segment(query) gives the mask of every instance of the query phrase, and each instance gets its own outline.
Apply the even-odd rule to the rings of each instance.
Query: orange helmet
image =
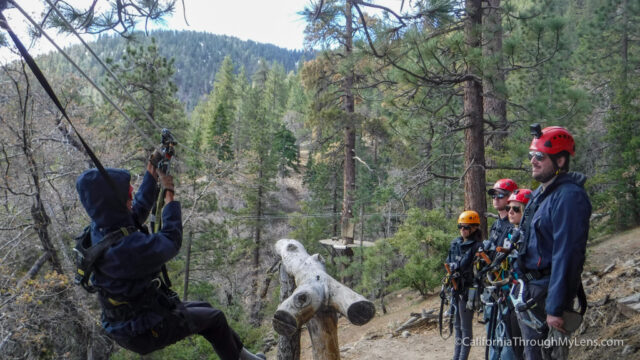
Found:
[[[479,214],[475,211],[469,210],[461,213],[458,218],[458,224],[480,224],[480,219]]]
[[[532,191],[528,189],[518,189],[512,193],[508,199],[508,201],[515,201],[520,202],[526,205],[528,203],[532,196]]]
[[[538,136],[535,136],[530,145],[529,150],[542,152],[548,154],[556,154],[566,150],[572,157],[575,153],[575,143],[573,137],[565,128],[557,126],[553,126],[542,129]]]

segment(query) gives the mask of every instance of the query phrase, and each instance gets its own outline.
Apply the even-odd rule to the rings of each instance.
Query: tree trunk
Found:
[[[337,180],[338,175],[337,172],[334,172],[333,181],[332,185],[333,185],[332,209],[333,217],[333,237],[337,239],[338,230],[337,232],[338,224],[337,213],[338,207],[337,209],[338,203],[338,196],[337,191],[338,187]]]
[[[278,360],[300,360],[300,331],[296,330],[291,336],[281,335],[278,340]],[[295,288],[295,279],[287,273],[284,266],[281,264],[279,273],[280,287],[280,294],[279,299],[281,303],[283,302],[292,295]]]
[[[464,156],[465,174],[464,181],[465,199],[464,206],[466,210],[475,210],[480,214],[483,237],[487,235],[487,228],[485,215],[487,207],[485,192],[485,158],[482,91],[482,85],[480,81],[473,79],[465,81],[464,87],[464,109],[468,127],[465,131],[465,152]],[[481,0],[466,0],[466,7],[467,17],[465,23],[465,38],[467,46],[471,48],[481,48],[480,28],[482,16],[481,9]],[[467,70],[468,74],[476,75],[480,73],[476,64],[469,62]]]
[[[506,132],[508,127],[506,110],[505,75],[503,70],[502,43],[502,37],[503,33],[501,24],[502,18],[501,0],[487,0],[488,7],[485,10],[482,19],[484,33],[483,40],[484,44],[483,51],[483,57],[487,65],[484,70],[483,87],[483,106],[485,115],[491,123],[495,124],[495,133],[492,137],[492,141],[493,147],[497,150],[502,149],[504,139],[506,138]]]
[[[30,144],[29,127],[24,120],[22,132],[22,149],[28,163],[28,166],[35,190],[35,196],[34,203],[31,207],[31,215],[34,221],[34,227],[41,242],[45,252],[49,254],[48,259],[51,263],[54,270],[60,274],[64,273],[56,250],[52,242],[48,231],[48,227],[51,221],[47,214],[42,200],[39,175],[39,170],[36,162],[34,158]],[[23,117],[27,116],[25,111]]]
[[[344,141],[343,198],[343,203],[341,227],[341,235],[346,244],[354,244],[354,224],[352,223],[353,213],[353,207],[355,192],[355,186],[356,172],[354,155],[355,151],[356,136],[353,117],[354,111],[354,97],[352,91],[354,79],[353,72],[351,68],[347,70],[343,85],[344,96],[343,96],[345,116]],[[347,62],[351,60],[353,35],[352,22],[352,5],[351,0],[345,0],[345,19],[346,23],[345,38],[345,58]]]
[[[260,311],[262,310],[262,300],[259,295],[259,280],[260,258],[262,215],[263,217],[263,195],[264,191],[262,183],[263,177],[263,172],[262,168],[263,160],[260,158],[260,169],[258,175],[258,181],[256,213],[256,221],[254,242],[253,257],[252,284],[252,307],[250,315],[250,320],[253,325],[258,326],[261,321]]]
[[[326,309],[321,309],[310,319],[307,325],[312,345],[313,360],[340,360],[340,353],[339,344],[337,336],[337,313],[334,311]]]

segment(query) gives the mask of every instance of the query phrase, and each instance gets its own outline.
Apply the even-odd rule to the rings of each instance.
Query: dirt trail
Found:
[[[377,359],[394,360],[398,359],[411,360],[426,359],[443,360],[452,358],[454,342],[453,337],[445,340],[440,337],[436,326],[425,326],[410,330],[411,335],[405,338],[401,336],[392,337],[392,332],[408,319],[411,313],[419,313],[423,310],[439,309],[439,297],[434,295],[424,300],[415,291],[403,290],[387,296],[387,314],[382,315],[379,309],[375,318],[363,326],[358,327],[351,324],[344,318],[339,318],[339,337],[342,360],[370,360]],[[600,270],[615,261],[619,264],[640,253],[640,228],[595,242],[588,250],[585,271]],[[621,350],[612,348],[604,352],[584,349],[573,352],[571,358],[588,359],[594,358],[588,354],[600,353],[595,358],[599,358],[605,354],[620,354]],[[301,341],[301,360],[313,360],[308,333],[304,329]],[[472,347],[470,360],[484,360],[484,346]],[[484,325],[477,322],[477,315],[474,319],[474,339],[484,336]],[[627,359],[640,359],[640,349],[637,353],[619,357]],[[592,328],[585,334],[591,336],[603,336],[607,324],[602,333],[594,334]],[[598,295],[594,294],[588,298],[591,303]],[[275,353],[269,354],[270,358],[276,358]],[[637,290],[631,286],[630,291]],[[628,320],[635,322],[635,318]],[[589,311],[595,312],[599,309]]]

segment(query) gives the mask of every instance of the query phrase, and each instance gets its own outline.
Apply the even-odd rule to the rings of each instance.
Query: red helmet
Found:
[[[517,185],[513,180],[509,179],[501,179],[497,181],[496,181],[492,189],[489,189],[488,192],[489,195],[493,195],[495,194],[497,189],[500,189],[507,192],[511,193],[519,187]]]
[[[548,154],[556,154],[566,150],[572,157],[575,153],[575,143],[572,136],[565,128],[557,126],[552,126],[543,129],[541,135],[538,137],[534,137],[529,148],[530,150],[537,151]]]
[[[528,189],[516,189],[510,196],[508,199],[509,203],[511,201],[515,201],[520,202],[526,205],[528,203],[532,196],[532,191]]]

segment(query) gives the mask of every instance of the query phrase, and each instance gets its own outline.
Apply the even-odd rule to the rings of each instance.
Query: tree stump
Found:
[[[289,337],[294,336],[304,324],[307,324],[312,343],[314,360],[328,360],[341,359],[337,337],[337,312],[341,313],[352,323],[356,325],[366,324],[375,314],[375,307],[373,303],[336,280],[326,273],[323,258],[318,254],[310,256],[299,241],[291,239],[281,239],[275,244],[276,251],[281,257],[283,266],[286,273],[293,277],[297,287],[291,296],[280,304],[273,318],[273,329],[282,336]]]

